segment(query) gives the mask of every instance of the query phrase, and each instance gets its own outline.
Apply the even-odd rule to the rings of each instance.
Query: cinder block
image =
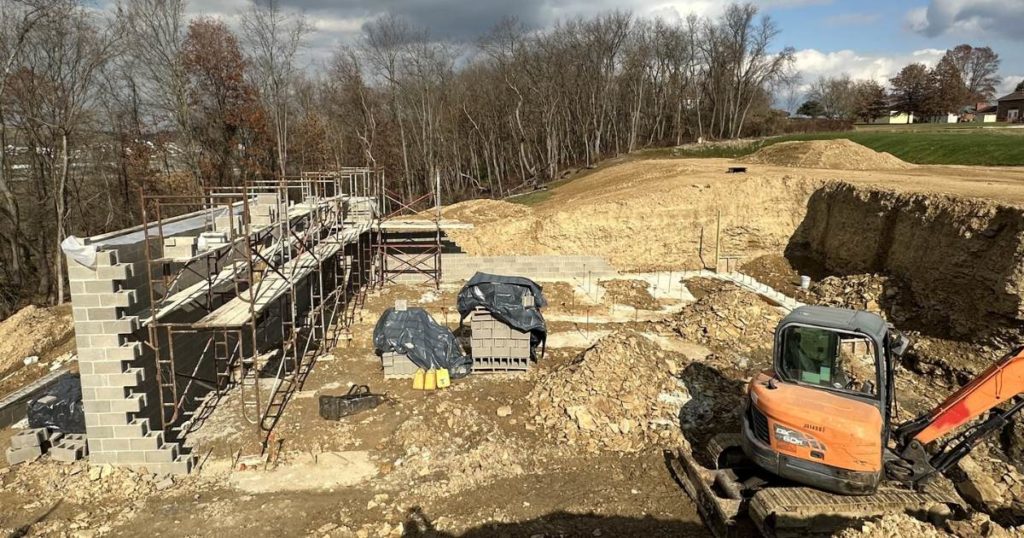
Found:
[[[156,431],[143,438],[128,440],[129,444],[129,448],[125,450],[142,451],[154,451],[160,449],[164,444],[163,432],[156,432]]]
[[[137,297],[136,290],[123,290],[117,291],[113,290],[99,294],[99,299],[101,306],[114,307],[129,308],[133,306],[137,303]]]
[[[111,412],[110,401],[106,400],[85,400],[83,397],[83,409],[87,416],[98,413],[107,413]]]
[[[117,386],[126,387],[134,387],[138,386],[143,382],[144,378],[143,370],[140,368],[128,368],[125,372],[116,374],[107,374],[107,385],[113,387]]]
[[[124,335],[131,334],[139,329],[139,321],[137,316],[128,316],[119,320],[102,322],[101,326],[104,333]]]
[[[142,344],[139,342],[134,342],[115,347],[106,349],[105,355],[108,360],[127,361],[132,361],[141,357],[142,351]]]
[[[123,400],[109,400],[109,407],[112,412],[129,413],[138,413],[144,408],[146,400],[145,395],[140,393],[141,394],[134,394]]]
[[[144,456],[146,462],[155,463],[172,463],[178,458],[178,446],[175,444],[167,444],[157,450],[151,450],[143,452]]]
[[[42,455],[43,451],[40,446],[27,446],[29,447],[17,448],[8,448],[5,453],[8,464],[11,466],[34,460]]]
[[[125,337],[123,335],[115,334],[97,334],[95,335],[86,335],[85,338],[88,338],[88,343],[87,347],[104,348],[116,348],[121,346],[124,342]]]
[[[34,429],[26,429],[11,437],[10,446],[13,449],[19,449],[31,447],[39,447],[47,440],[47,430],[44,428],[36,428]]]
[[[57,461],[72,463],[84,458],[88,454],[87,445],[84,443],[71,443],[63,442],[49,449],[50,457]]]
[[[96,279],[98,280],[87,281],[83,282],[85,293],[94,294],[114,293],[114,292],[118,291],[115,281],[107,279]]]
[[[96,360],[89,363],[92,368],[92,373],[97,374],[118,374],[123,373],[125,369],[123,361],[117,360]]]
[[[96,279],[122,280],[127,280],[133,276],[133,264],[119,264],[114,266],[104,267],[99,267],[96,272]]]
[[[96,263],[97,267],[106,266],[112,266],[118,264],[118,254],[116,250],[99,250],[96,254]]]

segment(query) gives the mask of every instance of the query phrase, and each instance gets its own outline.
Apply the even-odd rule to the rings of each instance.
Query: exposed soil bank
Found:
[[[786,251],[787,258],[796,261],[809,257],[821,263],[828,272],[841,275],[860,273],[885,273],[901,281],[901,303],[915,305],[913,328],[935,335],[972,340],[994,336],[1019,337],[1024,314],[1021,298],[1024,283],[1024,209],[987,201],[932,194],[928,195],[894,192],[837,182],[828,184],[810,197],[805,218],[792,237]]]

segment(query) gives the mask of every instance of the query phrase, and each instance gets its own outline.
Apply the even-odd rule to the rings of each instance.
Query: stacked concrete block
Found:
[[[34,460],[39,457],[45,452],[49,442],[49,434],[45,428],[38,428],[34,429],[23,430],[11,438],[11,443],[6,452],[6,459],[9,465],[15,465]]]
[[[225,214],[214,219],[214,230],[220,232],[227,234],[230,238],[243,232],[244,228],[242,224],[242,215],[231,215]]]
[[[214,232],[205,232],[201,233],[197,242],[197,251],[204,252],[225,246],[229,241],[227,234],[223,232],[212,231]]]
[[[71,463],[82,459],[88,455],[88,448],[86,436],[81,434],[69,434],[53,443],[49,450],[49,454],[51,458],[57,461],[67,462]]]
[[[523,372],[529,370],[530,360],[530,333],[520,331],[505,324],[483,309],[478,309],[472,313],[471,324],[471,350],[474,372]]]
[[[150,432],[150,417],[159,416],[158,402],[150,401],[148,394],[154,393],[155,381],[147,378],[142,367],[143,346],[140,340],[145,337],[137,316],[129,314],[139,310],[136,289],[125,289],[134,272],[132,263],[119,263],[118,251],[100,250],[94,268],[83,265],[72,259],[68,259],[70,284],[90,460],[95,463],[121,464],[131,467],[144,467],[152,473],[187,473],[192,467],[191,457],[179,455],[179,445],[164,442],[162,432]]]
[[[412,378],[419,367],[414,363],[405,355],[392,352],[387,352],[382,355],[382,362],[385,379],[395,379]]]
[[[163,252],[163,258],[186,259],[196,256],[197,252],[197,237],[178,236],[180,237],[168,237],[164,239]]]
[[[249,210],[250,225],[253,230],[268,226],[276,222],[277,207],[276,203],[264,204],[258,203],[250,205]]]
[[[618,274],[603,258],[595,256],[472,256],[465,254],[446,253],[441,256],[442,280],[446,282],[455,282],[469,280],[477,271],[493,274],[514,274],[541,281],[563,281],[583,283],[589,279],[596,282],[597,278],[612,277]]]

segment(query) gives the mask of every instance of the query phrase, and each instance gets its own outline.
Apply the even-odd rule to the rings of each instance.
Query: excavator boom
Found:
[[[958,462],[985,438],[1004,427],[1012,416],[1024,409],[1024,398],[1019,398],[1024,392],[1024,347],[1018,347],[988,368],[974,380],[955,392],[933,410],[897,428],[894,435],[900,450],[900,459],[886,462],[886,471],[890,477],[911,485],[924,483]],[[927,446],[987,413],[988,418],[948,439],[939,450],[927,450]],[[994,409],[1012,399],[1012,404],[996,411]]]
[[[952,394],[940,405],[919,419],[899,428],[896,433],[898,437],[908,440],[915,440],[922,445],[926,445],[950,433],[981,416],[992,409],[1024,393],[1024,346],[1009,353],[991,366],[975,379]]]

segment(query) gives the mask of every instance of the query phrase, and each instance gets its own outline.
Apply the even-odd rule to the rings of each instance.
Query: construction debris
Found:
[[[680,406],[658,398],[663,394],[681,394],[685,389],[672,375],[671,366],[683,362],[682,356],[665,351],[640,334],[632,331],[615,332],[602,339],[575,360],[541,376],[528,399],[537,412],[535,421],[554,433],[560,441],[592,451],[603,449],[621,452],[634,452],[651,445],[672,446],[680,440],[677,418]]]
[[[686,285],[697,299],[663,324],[685,340],[703,344],[730,362],[732,366],[743,369],[751,366],[750,359],[754,354],[759,358],[766,358],[762,352],[770,347],[776,325],[782,318],[782,313],[755,294],[741,289],[734,284],[717,280],[699,278],[686,281]]]

